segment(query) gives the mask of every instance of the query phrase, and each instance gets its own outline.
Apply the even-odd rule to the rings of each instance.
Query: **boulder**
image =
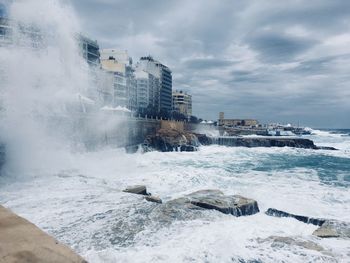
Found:
[[[313,235],[323,238],[337,237],[342,238],[350,238],[350,223],[340,221],[336,220],[326,220],[324,224],[323,224],[317,229],[313,232]]]
[[[145,199],[146,200],[150,202],[159,203],[160,203],[161,205],[162,201],[159,197],[150,195],[151,196],[146,196]]]
[[[124,190],[122,191],[124,192],[136,194],[145,195],[150,195],[147,192],[146,186],[142,185],[135,185],[133,186],[129,186]]]
[[[212,190],[203,190],[197,191],[187,195],[182,198],[173,200],[172,202],[178,205],[181,204],[187,208],[192,209],[196,209],[200,208],[203,209],[211,209],[219,211],[226,214],[231,214],[237,217],[241,216],[252,215],[259,212],[258,204],[255,200],[243,197],[239,195],[224,195],[221,191],[217,190]]]

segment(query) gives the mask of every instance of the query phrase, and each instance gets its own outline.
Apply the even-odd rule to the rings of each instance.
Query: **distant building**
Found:
[[[221,126],[231,127],[244,126],[249,127],[256,126],[260,123],[257,120],[253,119],[225,119],[224,116],[224,112],[220,112],[219,115],[218,125]]]
[[[100,57],[99,46],[97,42],[97,41],[92,40],[89,38],[80,34],[79,33],[78,37],[78,41],[81,53],[83,57],[87,62],[90,66],[94,66],[99,67],[100,63]]]
[[[158,61],[154,60],[150,55],[146,57],[141,57],[137,67],[151,74],[158,79],[159,83],[159,87],[153,87],[153,97],[154,103],[157,107],[159,112],[166,112],[170,114],[172,110],[172,73],[169,68]],[[156,85],[157,80],[154,84]],[[154,89],[158,88],[158,90]]]
[[[150,102],[150,85],[151,85],[149,77],[149,73],[146,72],[142,70],[137,70],[135,73],[136,84],[137,88],[137,106],[139,110],[143,110],[147,108],[149,106]]]
[[[42,34],[38,28],[32,26],[17,22],[8,18],[5,11],[2,11],[0,15],[0,46],[16,45],[20,47],[21,46],[36,48],[42,47],[46,44],[43,38]]]
[[[101,50],[101,63],[102,69],[114,75],[113,83],[108,84],[113,86],[113,106],[121,106],[126,107],[130,110],[135,111],[137,110],[137,89],[135,76],[134,71],[132,67],[132,59],[128,55],[127,51],[119,51],[112,49],[107,49],[105,50]]]
[[[182,91],[175,91],[172,93],[173,103],[173,110],[182,114],[188,117],[192,116],[192,96]]]

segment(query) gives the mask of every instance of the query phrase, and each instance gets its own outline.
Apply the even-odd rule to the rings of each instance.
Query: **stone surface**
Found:
[[[142,185],[135,185],[133,186],[129,186],[124,190],[122,191],[124,192],[143,195],[148,195],[146,186]]]
[[[215,143],[220,145],[231,146],[240,147],[238,146],[249,147],[293,147],[298,148],[317,149],[317,145],[314,145],[313,141],[308,139],[302,138],[287,138],[265,137],[219,137],[215,139]]]
[[[25,219],[18,216],[0,205],[0,262],[12,263],[25,262],[58,263],[62,262],[71,263],[86,262],[85,260],[65,245],[61,244],[53,238]]]
[[[150,202],[159,203],[160,203],[161,205],[162,201],[159,197],[150,195],[151,196],[146,196],[145,199],[146,200]]]
[[[350,238],[350,223],[334,220],[326,220],[326,222],[313,232],[313,235],[323,238],[339,237],[340,238]]]
[[[194,134],[187,132],[180,131],[175,129],[160,129],[155,135],[151,135],[146,137],[144,144],[144,148],[147,152],[147,150],[151,149],[163,152],[180,151],[195,151],[199,145],[198,139]]]
[[[172,202],[183,203],[187,208],[192,209],[196,209],[200,208],[205,209],[213,209],[221,212],[227,214],[231,214],[238,217],[241,216],[252,215],[259,212],[258,204],[255,200],[247,198],[237,195],[232,195],[228,196],[223,194],[220,190],[214,190],[208,189],[210,190],[202,190],[194,192],[183,197],[177,200],[173,200]]]
[[[313,235],[323,238],[339,237],[340,238],[350,238],[350,223],[336,220],[319,218],[313,218],[305,216],[291,214],[277,209],[269,208],[265,213],[268,215],[278,217],[291,217],[305,223],[315,225],[320,227],[314,231]]]
[[[297,246],[302,247],[306,249],[321,252],[325,251],[323,247],[314,242],[311,241],[301,240],[297,238],[291,237],[275,236],[271,236],[269,237],[264,239],[260,238],[257,239],[258,243],[263,243],[267,242],[271,243],[271,247],[278,248],[280,248],[286,246]]]
[[[284,211],[279,210],[272,208],[270,208],[264,213],[270,216],[281,217],[289,217],[294,218],[299,221],[309,224],[320,226],[326,221],[326,219],[314,218],[309,217],[305,216],[292,214]]]
[[[212,138],[208,136],[205,134],[194,133],[194,134],[197,138],[199,143],[202,145],[211,145],[213,142]]]

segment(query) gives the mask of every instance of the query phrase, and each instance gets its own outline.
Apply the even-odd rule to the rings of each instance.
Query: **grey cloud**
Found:
[[[306,39],[298,38],[294,38],[286,36],[276,33],[259,33],[247,38],[247,41],[252,48],[259,52],[260,55],[263,60],[269,62],[276,62],[292,60],[295,56],[308,49],[315,45],[317,41],[313,41]]]
[[[117,47],[128,50],[136,61],[140,55],[150,54],[169,66],[174,74],[174,89],[185,89],[193,94],[194,113],[200,117],[208,119],[216,119],[218,111],[225,111],[227,116],[259,118],[263,121],[271,121],[300,122],[306,125],[317,126],[350,127],[350,100],[350,77],[346,70],[350,67],[350,47],[340,41],[334,43],[334,37],[349,34],[348,26],[350,19],[350,0],[309,0],[263,1],[257,0],[247,1],[175,0],[70,0],[81,21],[82,30],[91,37],[98,40],[102,48]],[[340,45],[343,55],[335,52]],[[244,47],[236,50],[235,46]]]
[[[222,68],[227,67],[233,64],[233,62],[227,60],[210,58],[202,58],[198,59],[193,59],[187,60],[184,64],[187,68],[195,70],[206,69],[218,68]]]

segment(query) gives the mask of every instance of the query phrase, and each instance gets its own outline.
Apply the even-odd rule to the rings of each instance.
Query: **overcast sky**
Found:
[[[273,121],[298,123],[315,127],[350,127],[350,1],[325,0],[291,1],[270,0],[272,1],[194,0],[70,0],[81,22],[82,31],[99,42],[101,48],[118,48],[127,50],[136,62],[140,56],[149,54],[170,67],[173,73],[173,89],[184,89],[193,95],[194,114],[205,119],[217,119],[218,111],[224,111],[226,117],[239,118],[256,118],[262,121]]]

